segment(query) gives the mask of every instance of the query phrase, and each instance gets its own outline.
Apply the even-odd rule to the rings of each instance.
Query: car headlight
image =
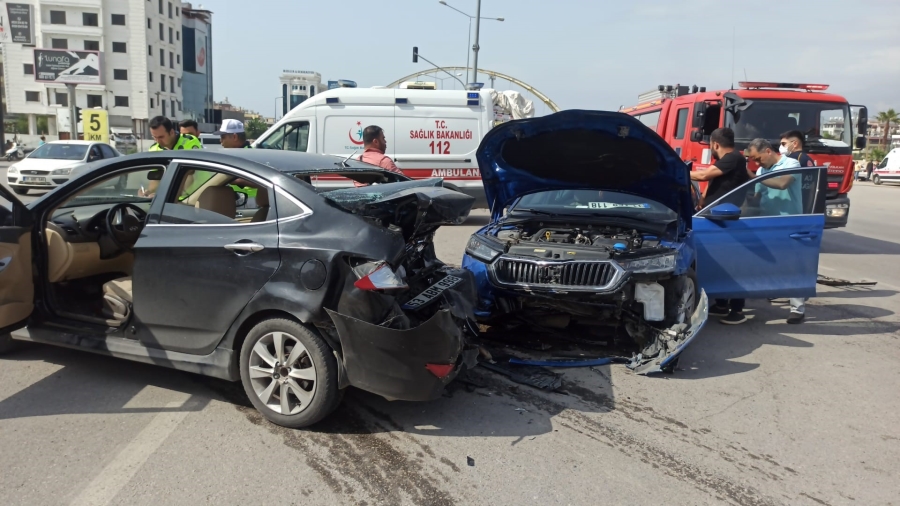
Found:
[[[73,169],[74,168],[60,168],[62,169],[57,169],[53,170],[51,174],[54,175],[70,175]]]
[[[665,255],[631,260],[620,260],[619,263],[624,269],[636,273],[647,273],[666,272],[674,270],[676,262],[674,254]]]
[[[18,172],[16,165],[12,165],[8,170],[8,174],[17,174]]]
[[[476,236],[472,236],[469,241],[466,247],[466,253],[485,262],[491,262],[494,258],[500,254],[500,252],[487,245],[487,244]]]

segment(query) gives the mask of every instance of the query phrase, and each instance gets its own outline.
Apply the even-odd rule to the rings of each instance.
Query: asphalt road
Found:
[[[251,408],[239,385],[64,349],[32,345],[0,359],[0,496],[5,504],[387,504],[691,504],[790,505],[897,504],[900,493],[900,351],[898,343],[900,296],[900,188],[859,183],[851,194],[853,208],[849,228],[827,232],[819,272],[838,278],[878,280],[876,288],[820,288],[819,297],[810,302],[806,324],[786,326],[786,306],[750,300],[748,324],[730,328],[712,321],[684,355],[674,376],[636,377],[621,365],[565,372],[565,393],[543,393],[480,370],[474,377],[483,385],[470,391],[458,385],[448,397],[426,404],[385,401],[358,391],[350,391],[339,411],[312,431],[290,431],[268,424]],[[465,226],[442,228],[436,240],[440,257],[457,264],[468,235],[487,218],[479,212]]]

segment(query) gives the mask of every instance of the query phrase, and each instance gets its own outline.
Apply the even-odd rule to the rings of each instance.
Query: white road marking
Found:
[[[134,476],[150,457],[169,436],[187,415],[189,411],[158,413],[149,424],[122,450],[72,502],[71,506],[102,506],[110,503],[119,492]],[[166,407],[170,409],[180,407],[184,404],[184,400],[168,403]]]

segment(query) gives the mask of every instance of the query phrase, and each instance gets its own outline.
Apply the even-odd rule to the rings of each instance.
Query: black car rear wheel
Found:
[[[285,319],[270,319],[257,324],[249,333],[242,346],[240,360],[240,373],[243,386],[254,407],[266,418],[275,424],[294,429],[306,427],[319,421],[336,409],[342,397],[338,388],[338,371],[336,358],[329,346],[313,331],[293,321]]]

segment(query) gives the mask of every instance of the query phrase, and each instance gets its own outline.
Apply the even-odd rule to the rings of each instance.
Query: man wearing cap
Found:
[[[215,134],[221,136],[221,144],[223,148],[251,148],[250,143],[246,140],[246,136],[243,123],[234,119],[224,119],[220,128]]]

